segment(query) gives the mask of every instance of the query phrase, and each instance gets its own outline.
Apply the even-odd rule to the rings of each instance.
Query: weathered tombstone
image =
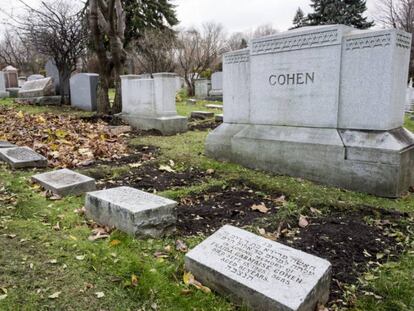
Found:
[[[71,99],[71,105],[82,110],[89,111],[97,111],[97,90],[99,75],[92,73],[81,73],[75,75],[71,77],[70,81]]]
[[[47,78],[48,77],[52,77],[55,88],[55,92],[56,94],[60,94],[60,78],[58,69],[55,64],[54,60],[51,59],[46,63],[45,68]]]
[[[214,116],[214,112],[206,111],[192,111],[191,114],[191,118],[198,119],[204,119],[213,118]]]
[[[198,79],[196,80],[195,81],[195,97],[199,99],[203,99],[207,98],[211,89],[211,81],[207,79]]]
[[[10,143],[6,141],[0,141],[0,148],[9,148],[16,147],[15,145]]]
[[[19,76],[18,79],[18,87],[20,88],[25,84],[27,80],[26,76]]]
[[[414,93],[413,82],[411,78],[410,80],[407,88],[406,95],[406,101],[405,110],[406,112],[410,112],[414,110]]]
[[[52,77],[48,77],[48,78],[39,79],[35,80],[28,80],[20,90],[19,93],[19,97],[25,98],[42,97],[47,96],[51,96],[55,95],[55,90]]]
[[[224,77],[224,123],[208,136],[206,146],[207,154],[218,159],[231,160],[252,168],[272,171],[277,173],[307,178],[327,184],[388,197],[397,197],[414,183],[413,165],[414,161],[414,135],[403,127],[406,80],[410,55],[411,35],[398,30],[378,30],[360,31],[343,25],[330,25],[303,28],[252,40],[251,48],[226,54],[223,61]]]
[[[331,276],[331,265],[328,261],[256,235],[241,229],[232,226],[226,225],[189,252],[185,257],[185,264],[186,270],[191,271],[197,280],[207,286],[228,297],[239,304],[243,303],[254,310],[266,311],[270,310],[279,311],[315,311],[319,302],[322,306],[328,301]]]
[[[177,115],[175,98],[176,94],[175,74],[169,73],[155,73],[152,78],[141,78],[142,76],[129,75],[121,77],[122,83],[122,103],[123,109],[121,117],[133,127],[145,130],[155,129],[160,131],[164,135],[169,135],[187,131],[187,118]]]
[[[77,195],[88,192],[96,190],[96,185],[94,179],[89,177],[67,169],[62,169],[60,170],[38,174],[32,177],[32,181],[41,185],[44,189],[49,190],[53,193],[60,196]]]
[[[12,148],[0,148],[0,160],[1,160],[9,164],[13,169],[24,168],[38,168],[36,167],[42,168],[47,166],[47,160],[46,158],[27,147],[16,147]]]
[[[187,99],[186,103],[189,105],[193,105],[197,104],[197,100],[195,99]]]
[[[222,98],[223,94],[223,73],[221,72],[216,72],[212,74],[211,81],[211,85],[212,89],[210,90],[209,95],[211,97],[215,97]]]
[[[4,72],[0,71],[0,98],[10,97],[9,96],[9,92],[6,91],[6,81]]]
[[[17,88],[8,88],[7,91],[9,93],[9,97],[13,98],[17,98],[19,94],[19,92],[21,88],[19,87]]]
[[[33,81],[42,79],[46,78],[43,75],[39,74],[32,74],[34,75],[30,75],[27,79],[27,81]]]
[[[111,189],[87,193],[85,206],[86,210],[86,216],[103,225],[116,228],[136,237],[159,237],[170,234],[175,231],[176,218],[174,209],[177,204],[177,202],[132,188],[128,187],[120,187]]]
[[[8,66],[3,69],[6,79],[6,89],[13,88],[17,88],[18,86],[18,70],[12,66]]]

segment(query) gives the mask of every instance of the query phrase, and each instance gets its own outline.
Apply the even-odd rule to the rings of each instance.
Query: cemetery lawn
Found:
[[[410,193],[400,199],[394,200],[323,186],[300,179],[274,175],[248,169],[235,164],[218,162],[204,156],[204,142],[210,128],[218,125],[212,120],[198,121],[193,119],[190,124],[193,130],[181,135],[168,137],[154,136],[149,133],[133,133],[126,137],[131,150],[137,151],[137,156],[110,162],[99,162],[76,170],[97,179],[99,187],[114,185],[129,185],[179,201],[178,215],[180,220],[176,236],[166,239],[136,240],[118,231],[109,232],[109,237],[96,240],[96,225],[86,220],[82,213],[84,196],[56,200],[48,199],[40,189],[30,183],[30,177],[40,170],[12,170],[0,164],[0,310],[246,310],[228,302],[224,297],[203,291],[183,281],[185,246],[192,248],[223,224],[229,223],[333,260],[335,282],[329,307],[333,310],[345,309],[363,311],[414,310],[414,242],[413,235],[414,195]],[[85,117],[92,115],[66,108],[14,105],[10,100],[0,100],[0,105],[31,114],[49,113]],[[188,116],[193,110],[207,110],[202,102],[192,106],[179,102],[177,107],[180,114]],[[414,131],[414,122],[406,118],[406,127]]]

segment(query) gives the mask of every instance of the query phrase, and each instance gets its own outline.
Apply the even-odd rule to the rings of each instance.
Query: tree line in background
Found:
[[[278,31],[270,25],[263,25],[252,31],[227,34],[221,24],[213,23],[205,23],[199,28],[178,28],[179,21],[176,16],[175,6],[168,0],[88,0],[84,3],[71,0],[56,0],[42,1],[40,8],[33,8],[23,0],[16,0],[25,7],[25,13],[18,17],[6,12],[9,18],[9,26],[0,43],[0,64],[15,66],[25,73],[41,73],[47,60],[53,59],[59,71],[62,88],[67,87],[70,75],[76,70],[100,73],[100,80],[98,90],[98,112],[102,114],[120,112],[122,108],[120,76],[126,74],[165,72],[176,72],[184,78],[190,95],[194,94],[194,82],[196,78],[209,76],[213,72],[221,69],[222,53],[247,47],[252,38],[273,34]],[[363,29],[371,27],[374,23],[365,17],[366,2],[362,0],[312,0],[312,12],[305,15],[299,7],[293,21],[293,28],[308,26],[340,23]],[[414,0],[381,0],[380,12],[377,19],[380,23],[412,32],[414,16]],[[110,103],[108,93],[109,87],[114,87],[116,91],[114,103]]]

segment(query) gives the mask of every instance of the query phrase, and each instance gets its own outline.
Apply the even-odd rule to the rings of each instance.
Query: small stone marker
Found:
[[[13,148],[0,148],[0,159],[8,163],[13,169],[20,168],[32,168],[37,167],[42,168],[47,166],[47,160],[46,158],[27,147],[17,147]]]
[[[10,143],[6,141],[0,141],[0,148],[9,148],[16,147],[15,145]]]
[[[206,108],[213,109],[223,109],[223,105],[213,104],[209,104],[205,106]]]
[[[214,112],[204,111],[194,111],[192,112],[191,113],[191,118],[200,119],[204,119],[213,118],[214,116]]]
[[[0,71],[0,98],[5,98],[9,96],[9,94],[6,90],[6,77],[3,71]]]
[[[177,204],[177,202],[158,196],[129,187],[119,187],[116,188],[88,193],[86,197],[86,215],[100,224],[116,228],[136,237],[153,237],[155,238],[170,234],[175,231],[176,218],[174,209]]]
[[[325,304],[328,300],[331,275],[331,265],[328,261],[256,235],[235,227],[226,225],[188,253],[185,258],[185,266],[187,270],[192,272],[198,281],[237,302],[242,302],[255,310],[294,311],[313,311],[318,303]]]
[[[197,102],[197,100],[195,99],[187,99],[187,104],[190,105],[195,105]]]
[[[211,81],[207,79],[198,79],[196,80],[195,81],[195,97],[200,99],[204,99],[207,98],[211,89]]]
[[[93,191],[96,189],[95,179],[89,177],[67,169],[62,169],[60,170],[54,171],[36,175],[32,177],[32,181],[37,183],[41,185],[44,189],[52,191],[53,193],[61,196],[74,195],[78,195],[86,192]]]

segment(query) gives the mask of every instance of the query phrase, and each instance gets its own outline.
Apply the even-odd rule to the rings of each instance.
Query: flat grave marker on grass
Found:
[[[155,238],[170,234],[175,231],[176,218],[174,209],[177,204],[177,202],[129,187],[119,187],[106,190],[91,192],[87,194],[85,204],[87,217],[92,219],[100,224],[115,228],[137,237],[153,237]]]
[[[223,105],[213,104],[209,104],[205,106],[206,108],[213,109],[223,109]]]
[[[15,147],[13,148],[0,148],[0,159],[8,163],[13,169],[20,168],[33,168],[37,167],[42,168],[47,166],[47,160],[46,158],[27,147]]]
[[[197,119],[204,119],[213,118],[214,116],[214,112],[206,111],[192,111],[191,113],[191,117]]]
[[[96,185],[94,179],[89,177],[67,169],[62,169],[54,171],[38,174],[32,177],[32,181],[37,183],[47,190],[51,191],[55,194],[62,196],[73,195],[78,195],[87,192],[96,190]]]
[[[16,147],[15,145],[6,141],[0,141],[0,148],[9,148]]]
[[[189,252],[185,258],[185,266],[187,270],[192,272],[197,280],[238,303],[242,302],[255,310],[296,311],[314,311],[318,303],[325,304],[328,300],[331,275],[331,265],[328,261],[256,235],[241,229],[232,226],[226,225]]]

